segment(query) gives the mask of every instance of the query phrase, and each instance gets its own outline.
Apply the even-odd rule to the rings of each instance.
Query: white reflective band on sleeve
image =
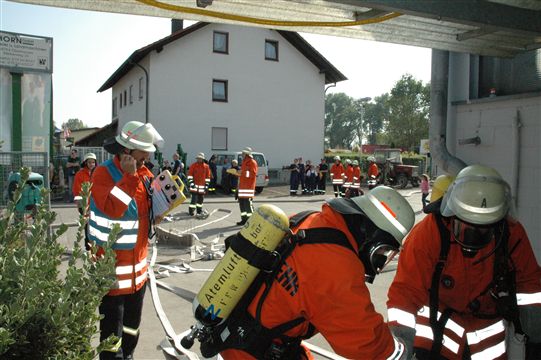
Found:
[[[428,326],[418,324],[417,323],[415,328],[416,332],[415,336],[423,337],[433,341],[434,339],[433,333],[432,329]],[[454,341],[444,334],[442,344],[448,349],[454,353],[457,354],[459,349],[459,344]]]
[[[119,188],[116,186],[114,186],[110,193],[126,205],[129,205],[132,200],[132,198],[127,194]]]
[[[541,304],[541,292],[536,292],[538,293],[518,293],[516,294],[517,298],[517,305],[522,305]]]
[[[482,341],[488,338],[497,334],[505,332],[505,326],[503,320],[500,321],[485,328],[472,332],[466,333],[467,341],[469,345],[477,344]]]
[[[394,352],[386,359],[389,360],[396,360],[400,359],[404,352],[404,346],[401,342],[397,341],[397,339],[393,337],[394,343]]]
[[[147,264],[147,260],[146,258],[142,260],[142,261],[135,265],[135,272],[138,272],[142,270]]]
[[[132,265],[129,265],[125,266],[116,266],[115,268],[115,272],[118,276],[119,275],[131,274],[133,270],[133,266]]]
[[[96,223],[97,225],[108,228],[112,228],[113,224],[119,224],[122,229],[132,229],[137,228],[139,224],[138,220],[111,220],[104,217],[97,215],[94,211],[90,211],[90,219]]]
[[[411,328],[415,328],[415,315],[413,314],[397,308],[389,308],[388,311],[388,322],[396,321],[400,324]]]
[[[118,280],[116,283],[116,289],[123,289],[130,288],[132,285],[132,280],[130,279],[126,279],[128,280]]]
[[[448,319],[446,324],[445,327],[452,331],[460,337],[462,338],[465,331],[465,329],[454,321],[450,319]],[[429,318],[430,314],[430,309],[428,306],[424,306],[418,311],[417,315],[422,317]],[[441,312],[438,311],[437,316],[438,320],[441,316]]]
[[[205,181],[205,182],[209,183],[210,182],[210,178],[206,178]]]
[[[246,178],[250,177],[250,173],[247,169],[246,174],[245,176],[248,177]]]
[[[106,242],[108,241],[108,234],[106,233],[104,233],[95,228],[91,226],[89,226],[89,234],[96,237],[97,238],[101,241]]]
[[[255,190],[243,190],[239,189],[238,192],[239,195],[253,195],[255,194]]]
[[[135,281],[136,285],[137,285],[143,282],[147,277],[147,272],[144,272],[143,274],[135,278],[137,279]]]
[[[376,197],[370,193],[365,194],[367,197],[380,212],[384,215],[387,220],[405,236],[408,232],[404,226],[390,213],[388,209],[386,209]]]
[[[495,345],[484,350],[473,354],[471,354],[471,360],[488,360],[497,358],[506,352],[506,347],[505,340]]]
[[[186,178],[189,180],[193,179],[193,175],[192,177],[191,175]]]

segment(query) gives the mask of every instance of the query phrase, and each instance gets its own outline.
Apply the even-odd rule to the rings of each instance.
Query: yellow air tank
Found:
[[[204,325],[210,326],[219,324],[229,316],[246,291],[261,270],[248,264],[248,259],[244,259],[230,247],[224,257],[218,264],[200,290],[193,302],[193,309],[195,318]],[[257,208],[246,224],[237,235],[242,237],[258,247],[270,251],[275,250],[281,241],[286,235],[289,229],[289,220],[286,214],[278,207],[268,204],[264,204]]]

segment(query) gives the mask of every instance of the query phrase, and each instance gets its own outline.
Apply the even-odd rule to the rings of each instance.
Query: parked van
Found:
[[[212,153],[216,156],[217,178],[217,185],[223,189],[225,193],[230,193],[230,188],[229,179],[226,172],[231,166],[231,161],[236,158],[240,167],[242,163],[243,156],[241,151],[235,152],[225,152],[216,152]],[[263,188],[267,186],[269,181],[268,170],[268,162],[263,153],[256,152],[252,152],[252,155],[258,166],[258,171],[257,175],[255,192],[259,194],[263,191]]]

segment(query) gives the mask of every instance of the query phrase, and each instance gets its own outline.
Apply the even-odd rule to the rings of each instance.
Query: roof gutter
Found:
[[[430,120],[429,134],[431,155],[437,166],[449,175],[456,176],[460,170],[467,166],[465,162],[449,153],[446,143],[446,130],[447,116],[448,94],[449,60],[449,52],[447,51],[432,49],[431,80]]]

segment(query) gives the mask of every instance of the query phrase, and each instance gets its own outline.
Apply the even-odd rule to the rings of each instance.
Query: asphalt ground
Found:
[[[194,323],[190,298],[197,292],[209,275],[211,270],[218,264],[219,260],[202,260],[191,261],[191,253],[189,248],[183,247],[173,240],[160,242],[156,264],[173,265],[185,264],[195,271],[174,273],[184,268],[176,266],[167,270],[159,266],[153,267],[158,273],[158,280],[176,289],[182,296],[160,288],[158,292],[160,303],[175,333],[179,334],[189,329]],[[200,241],[195,240],[194,244],[205,250],[204,245],[217,240],[217,246],[223,243],[223,239],[239,231],[241,227],[236,225],[240,218],[239,207],[233,196],[220,195],[205,196],[204,208],[211,214],[207,219],[199,220],[187,216],[188,202],[183,204],[172,212],[177,220],[161,224],[162,228],[169,232],[195,234]],[[147,288],[143,312],[139,342],[135,352],[135,359],[140,360],[163,359],[170,358],[162,351],[160,344],[165,338],[165,331],[158,317],[152,300],[150,288]],[[287,215],[306,210],[319,210],[324,202],[333,197],[332,187],[328,187],[325,195],[300,195],[295,197],[289,196],[289,186],[276,186],[267,188],[254,199],[254,207],[267,202],[282,208]],[[375,310],[386,317],[386,308],[387,292],[395,273],[396,261],[388,265],[385,272],[377,276],[374,284],[368,284]],[[57,214],[56,223],[74,224],[79,219],[76,207],[70,204],[53,204],[52,208]],[[416,221],[422,219],[420,188],[407,188],[399,191],[410,203],[416,214]],[[73,247],[76,231],[76,226],[70,226],[68,231],[58,240],[69,248]],[[331,352],[332,349],[321,335],[317,335],[308,342]],[[198,341],[191,350],[198,353]],[[327,357],[315,355],[317,359],[327,359]],[[321,266],[327,266],[323,258]]]

